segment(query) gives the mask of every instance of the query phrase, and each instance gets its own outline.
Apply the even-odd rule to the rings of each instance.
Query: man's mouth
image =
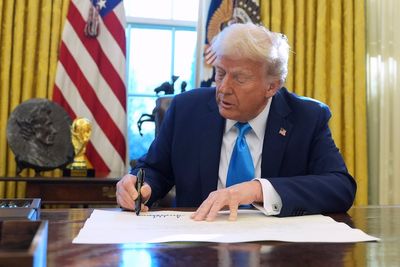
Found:
[[[227,101],[221,100],[219,102],[220,107],[227,109],[231,108],[233,105],[233,104]]]

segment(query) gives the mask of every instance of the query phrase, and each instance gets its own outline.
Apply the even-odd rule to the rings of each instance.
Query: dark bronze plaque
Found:
[[[71,135],[70,131],[71,119],[63,108],[57,104],[46,99],[31,99],[22,103],[14,109],[10,116],[7,127],[7,139],[11,149],[14,152],[17,165],[17,174],[25,168],[32,168],[37,172],[51,170],[58,168],[62,168],[72,162],[74,154],[73,147],[71,141]]]

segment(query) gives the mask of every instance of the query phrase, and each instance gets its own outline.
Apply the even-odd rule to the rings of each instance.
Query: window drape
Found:
[[[289,66],[289,72],[286,84],[288,89],[300,95],[308,96],[324,102],[330,106],[333,116],[330,122],[333,137],[344,158],[350,173],[355,177],[358,186],[355,203],[357,205],[367,204],[368,198],[367,145],[366,122],[366,84],[365,61],[365,9],[364,1],[356,0],[333,0],[329,1],[319,0],[261,0],[261,17],[264,25],[273,31],[282,32],[287,36],[292,50]]]
[[[15,176],[16,165],[13,154],[7,145],[6,132],[8,117],[15,107],[22,102],[31,98],[46,98],[51,99],[55,75],[62,25],[66,16],[69,0],[20,1],[14,0],[0,0],[0,93],[0,176]],[[9,183],[0,182],[0,197],[24,197],[25,191],[24,183],[7,182]]]
[[[399,122],[400,106],[400,68],[399,64],[400,60],[400,33],[397,26],[400,22],[399,9],[400,11],[400,1],[396,0],[387,0],[383,1],[371,0],[367,0],[366,16],[367,20],[367,70],[368,114],[369,152],[370,190],[369,195],[371,204],[400,204],[400,126]]]

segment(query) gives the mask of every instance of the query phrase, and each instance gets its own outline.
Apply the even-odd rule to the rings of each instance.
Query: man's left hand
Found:
[[[192,219],[198,221],[204,220],[209,221],[213,221],[218,214],[218,212],[228,206],[230,213],[229,220],[236,220],[237,218],[238,209],[239,205],[245,205],[250,204],[254,202],[263,202],[263,197],[261,183],[256,180],[252,181],[246,182],[234,185],[230,187],[218,190],[211,192],[207,198],[200,206],[195,213],[194,212],[191,216]]]

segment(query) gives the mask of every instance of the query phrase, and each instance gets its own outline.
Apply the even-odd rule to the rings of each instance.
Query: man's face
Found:
[[[54,126],[51,120],[50,116],[45,116],[45,117],[42,122],[35,125],[34,126],[35,136],[38,141],[45,145],[53,145],[55,140],[55,137],[57,133],[57,131]]]
[[[216,73],[215,79],[216,81],[216,98],[220,113],[224,118],[242,122],[246,122],[256,117],[264,108],[269,98],[275,94],[278,88],[279,82],[267,76],[267,65],[264,63],[247,59],[234,59],[223,56],[217,58],[215,63]]]

